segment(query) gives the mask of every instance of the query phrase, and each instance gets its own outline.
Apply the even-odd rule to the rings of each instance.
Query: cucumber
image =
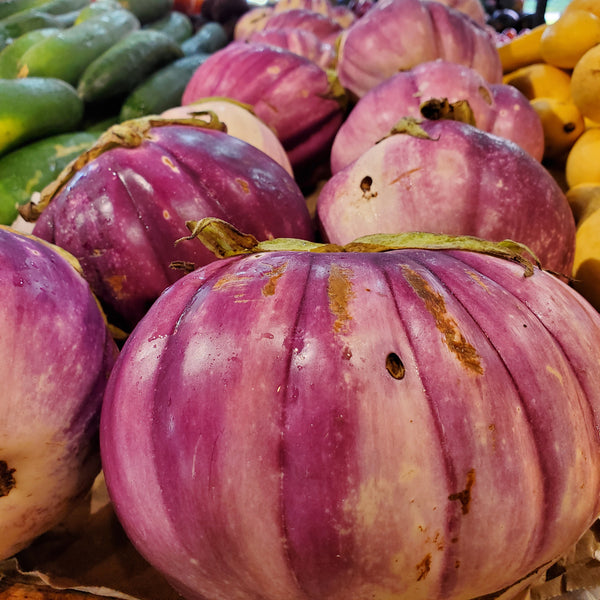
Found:
[[[163,66],[183,56],[180,45],[163,32],[150,29],[141,29],[131,33],[114,45],[90,64],[85,70],[77,87],[77,91],[84,102],[96,102],[117,96],[127,94],[152,73]]]
[[[129,94],[123,103],[119,116],[119,122],[152,114],[159,114],[168,109],[180,105],[183,92],[193,73],[211,54],[197,54],[183,57],[155,72]]]
[[[19,76],[19,62],[24,52],[41,40],[45,38],[55,35],[60,31],[60,28],[52,27],[33,30],[22,35],[15,40],[9,45],[0,51],[0,78],[15,78]]]
[[[0,19],[3,19],[17,13],[34,8],[40,7],[49,0],[2,0],[0,3]]]
[[[166,16],[145,26],[147,28],[161,31],[173,39],[179,44],[193,35],[194,31],[194,25],[190,17],[183,13],[178,11],[170,11]]]
[[[20,68],[30,76],[39,77],[54,77],[76,86],[85,69],[98,57],[127,35],[140,27],[139,20],[130,11],[120,9],[100,14],[62,31],[54,37],[43,40],[25,52],[20,62]]]
[[[54,27],[60,28],[61,24],[57,16],[46,13],[36,9],[29,9],[15,14],[0,21],[0,36],[13,41],[25,33],[34,30],[43,28]]]
[[[174,0],[119,0],[121,6],[136,15],[142,24],[146,24],[157,20],[166,15],[169,11],[173,9],[174,4]]]
[[[81,10],[74,24],[76,25],[95,16],[122,8],[118,0],[95,0]]]
[[[220,24],[216,22],[206,22],[198,31],[185,41],[181,43],[181,47],[185,56],[199,53],[212,53],[226,46],[229,42],[229,37],[224,27]]]
[[[90,4],[90,0],[46,0],[46,3],[42,5],[39,9],[43,12],[54,15],[61,15],[82,9]]]
[[[18,215],[18,206],[25,204],[30,200],[33,192],[38,192],[53,181],[67,164],[93,145],[101,133],[95,133],[84,131],[77,131],[72,133],[63,133],[50,136],[30,143],[7,154],[0,158],[0,224],[10,225]]]
[[[17,79],[0,79],[0,130],[0,156],[28,142],[51,135],[75,130],[83,120],[84,104],[74,87],[59,79],[34,77]]]

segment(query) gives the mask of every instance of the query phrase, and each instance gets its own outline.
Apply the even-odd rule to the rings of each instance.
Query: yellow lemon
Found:
[[[595,211],[600,208],[600,183],[581,183],[567,190],[565,194],[571,208],[577,226],[581,223]]]
[[[503,76],[503,83],[511,85],[520,90],[527,99],[553,97],[563,100],[569,99],[571,94],[571,77],[567,72],[559,68],[543,62],[528,65],[515,70]]]
[[[542,123],[544,134],[544,158],[558,158],[566,154],[585,130],[585,121],[578,109],[571,101],[554,98],[535,98],[529,101],[539,116]]]
[[[572,10],[583,10],[591,12],[600,18],[600,0],[571,0],[564,9],[563,14]]]
[[[583,183],[600,183],[600,128],[591,128],[584,131],[575,142],[571,148],[567,156],[565,166],[565,175],[568,187],[571,188]]]
[[[593,13],[585,10],[574,9],[564,13],[553,23],[547,25],[540,38],[540,53],[544,61],[559,68],[572,69],[587,50],[600,43],[600,18]]]
[[[579,60],[572,71],[571,78],[571,94],[573,101],[578,107],[581,113],[586,117],[594,121],[600,121],[600,44],[588,50]]]
[[[600,211],[596,202],[592,201],[585,212],[585,214],[579,221],[576,229],[574,263],[572,274],[573,280],[573,287],[598,310],[600,310]],[[587,190],[583,193],[591,193],[597,200],[600,193],[600,186],[592,186],[596,189]]]

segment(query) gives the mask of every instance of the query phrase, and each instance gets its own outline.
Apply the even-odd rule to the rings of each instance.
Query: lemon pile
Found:
[[[504,73],[504,83],[515,86],[528,98],[540,117],[544,130],[544,163],[562,185],[571,206],[577,226],[573,286],[600,311],[600,0],[572,0],[554,23],[541,25],[519,36],[499,47]]]

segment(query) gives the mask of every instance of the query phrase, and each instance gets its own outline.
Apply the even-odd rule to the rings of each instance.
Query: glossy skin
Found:
[[[276,28],[265,27],[264,29],[255,32],[251,34],[248,41],[261,44],[267,44],[286,49],[305,57],[311,60],[324,69],[334,68],[337,59],[337,55],[333,44],[323,41],[314,32],[304,29],[292,27],[274,29]]]
[[[191,104],[170,108],[160,115],[165,118],[183,118],[194,116],[210,121],[210,115],[200,115],[201,111],[210,111],[215,114],[221,122],[225,124],[227,133],[244,141],[254,146],[269,156],[278,163],[293,177],[293,170],[287,154],[275,133],[250,110],[237,103],[218,98],[201,101]]]
[[[317,202],[318,219],[325,238],[334,243],[345,244],[362,235],[413,231],[425,231],[455,235],[470,235],[494,241],[510,239],[526,244],[537,255],[543,267],[568,276],[571,272],[574,254],[575,226],[573,215],[564,194],[552,176],[539,162],[514,143],[460,122],[444,120],[440,121],[424,121],[421,125],[428,138],[424,139],[408,134],[395,134],[373,146],[352,163],[329,179],[320,192]]]
[[[102,397],[117,351],[98,306],[83,278],[64,257],[39,240],[32,239],[5,228],[0,228],[0,338],[4,357],[0,364],[1,389],[0,398],[0,559],[6,559],[25,547],[36,537],[58,524],[90,488],[100,469],[98,429]]]
[[[215,259],[201,244],[175,244],[176,240],[189,234],[184,221],[213,216],[225,219],[261,239],[280,237],[313,238],[313,225],[303,195],[290,174],[280,165],[254,146],[219,131],[181,125],[154,127],[141,145],[135,148],[118,147],[106,151],[78,172],[52,200],[35,225],[34,233],[67,249],[80,261],[87,279],[103,304],[111,321],[129,332],[165,287],[183,275],[183,271],[171,268],[172,261],[188,261],[198,266]]]
[[[369,90],[356,104],[337,132],[331,151],[331,169],[334,174],[357,158],[366,150],[390,133],[394,125],[403,117],[423,118],[420,105],[432,99],[445,99],[451,102],[468,101],[478,128],[507,138],[519,144],[537,159],[541,160],[544,149],[543,127],[538,115],[529,102],[515,87],[502,84],[489,84],[477,71],[466,66],[440,59],[436,59],[398,73]]]
[[[343,119],[343,108],[334,96],[331,84],[326,71],[307,58],[295,54],[291,51],[261,44],[248,44],[241,42],[231,42],[228,46],[210,56],[196,71],[187,85],[182,98],[182,104],[188,104],[206,97],[217,96],[229,97],[251,105],[256,115],[273,128],[286,150],[295,171],[328,156],[333,138]]]
[[[502,79],[502,68],[493,37],[489,32],[463,13],[444,4],[431,0],[380,0],[365,15],[341,33],[338,64],[338,76],[342,85],[358,98],[362,97],[367,91],[399,71],[413,68],[418,64],[440,58],[475,68],[489,83],[500,83]]]
[[[274,11],[272,15],[266,20],[263,29],[284,29],[292,27],[309,31],[315,34],[322,41],[329,44],[335,44],[336,39],[344,28],[332,17],[312,10],[296,8],[280,12]]]
[[[376,254],[275,252],[221,261],[194,272],[165,291],[125,345],[109,383],[101,421],[101,447],[106,480],[117,514],[134,544],[187,598],[209,600],[382,600],[465,600],[500,590],[562,554],[586,531],[600,510],[599,363],[600,316],[571,289],[550,274],[537,270],[530,278],[513,262],[469,252],[407,250]]]

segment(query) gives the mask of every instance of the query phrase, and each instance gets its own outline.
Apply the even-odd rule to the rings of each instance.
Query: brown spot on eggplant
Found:
[[[170,158],[166,156],[162,156],[162,162],[168,167],[174,171],[174,172],[179,173],[179,168],[172,162]]]
[[[16,483],[14,476],[15,468],[9,468],[8,464],[4,460],[0,460],[0,497],[7,496],[14,487],[15,487]]]
[[[274,267],[268,274],[268,279],[267,283],[263,286],[262,291],[263,296],[270,296],[275,294],[276,288],[277,283],[285,271],[287,264],[285,263],[277,267]]]
[[[329,302],[329,308],[331,312],[336,318],[333,326],[335,333],[340,333],[345,327],[348,321],[352,318],[348,311],[348,305],[354,294],[352,288],[352,283],[350,277],[351,270],[336,265],[332,265],[330,270],[327,287]]]
[[[249,193],[250,191],[250,187],[247,181],[243,179],[237,178],[235,183],[238,183],[242,189],[244,193]]]
[[[426,308],[434,318],[437,329],[441,332],[446,345],[464,366],[478,374],[483,374],[483,369],[477,351],[466,339],[458,327],[457,323],[447,312],[443,296],[435,291],[423,277],[404,265],[403,270],[404,277],[424,303]]]
[[[123,290],[124,284],[126,279],[125,275],[116,274],[106,278],[107,284],[109,285],[116,297],[120,297]]]
[[[420,581],[426,578],[429,573],[431,569],[431,565],[432,557],[429,552],[416,566],[417,574],[417,581]]]
[[[470,469],[467,474],[467,478],[465,487],[462,491],[448,495],[448,500],[453,501],[460,501],[462,514],[466,514],[469,512],[471,497],[471,491],[473,486],[475,482],[475,469]]]

